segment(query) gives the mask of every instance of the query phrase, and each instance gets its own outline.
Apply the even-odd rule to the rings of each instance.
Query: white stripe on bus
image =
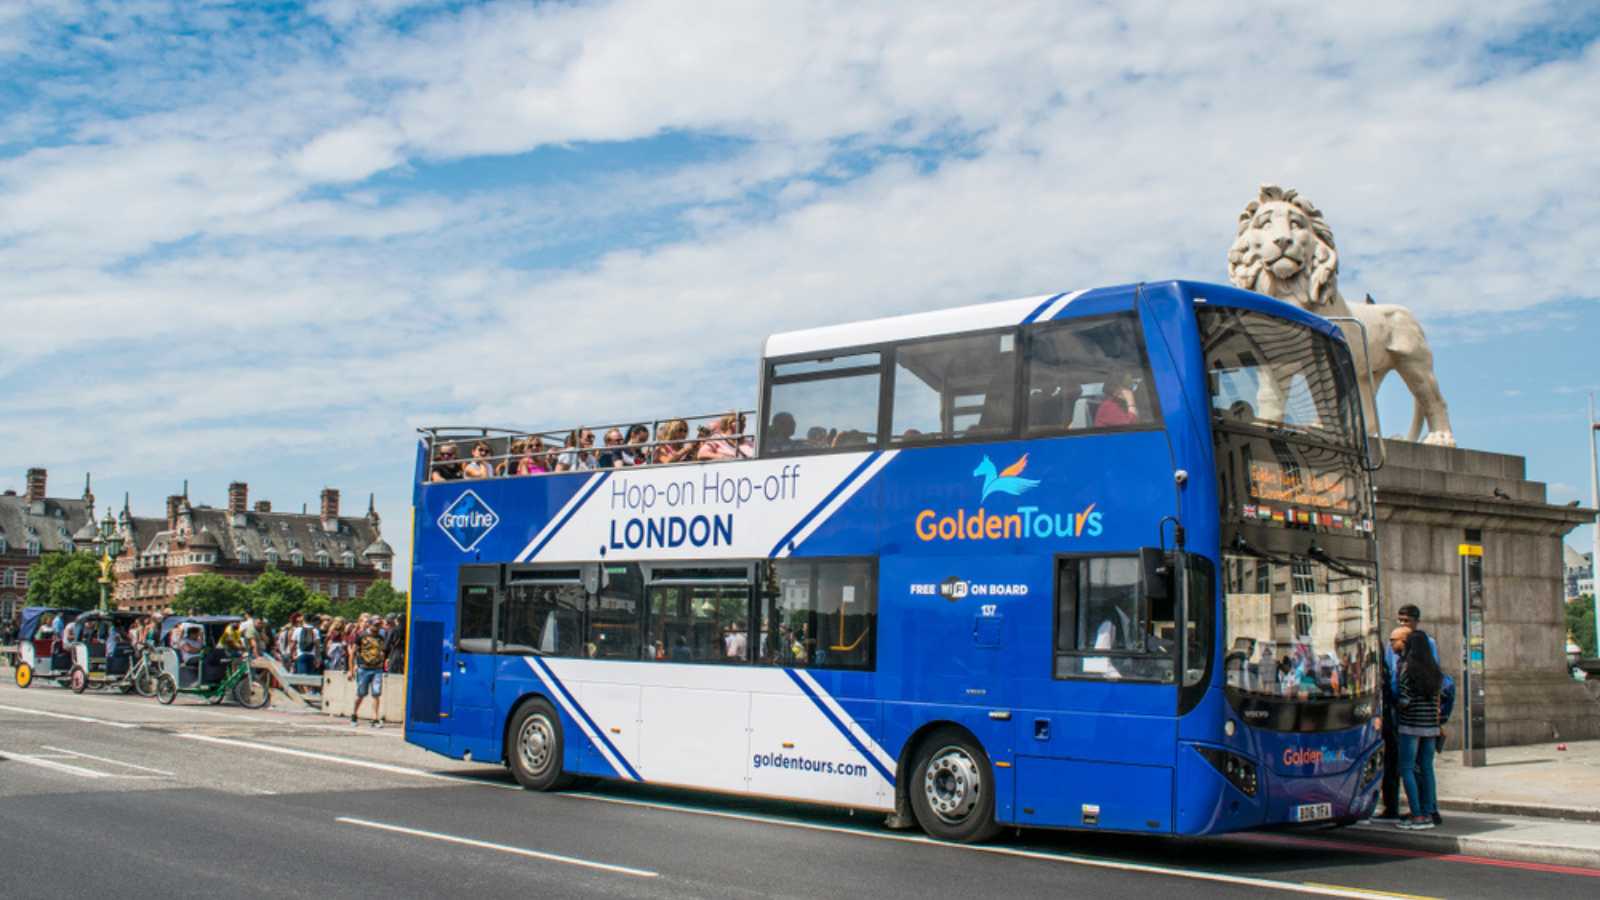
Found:
[[[789,556],[791,547],[797,547],[828,520],[864,486],[873,480],[880,470],[899,454],[898,450],[883,451],[866,469],[832,500],[779,550],[776,557],[781,558]]]
[[[589,476],[562,508],[546,522],[543,527],[516,558],[517,562],[526,562],[534,551],[568,514],[573,508],[583,503],[587,498],[587,493],[596,480],[604,473],[597,472]]]

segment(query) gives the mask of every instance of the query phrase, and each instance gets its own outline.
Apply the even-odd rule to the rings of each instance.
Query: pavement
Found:
[[[938,843],[914,833],[887,831],[878,816],[603,782],[549,795],[521,791],[501,767],[467,764],[435,756],[404,742],[398,729],[374,730],[291,708],[251,711],[181,699],[171,707],[134,697],[72,693],[45,685],[22,691],[6,682],[0,695],[0,897],[102,893],[112,872],[119,891],[179,898],[237,894],[249,882],[282,897],[451,896],[802,897],[1059,896],[1142,897],[1181,890],[1185,896],[1258,897],[1262,892],[1351,897],[1592,896],[1600,886],[1600,863],[1520,861],[1466,847],[1435,851],[1403,842],[1416,837],[1387,829],[1300,830],[1195,839],[1029,830],[975,848]],[[1448,837],[1497,851],[1516,841],[1572,848],[1600,825],[1450,812]]]

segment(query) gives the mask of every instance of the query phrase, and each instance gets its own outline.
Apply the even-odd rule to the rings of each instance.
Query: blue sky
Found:
[[[1556,502],[1588,496],[1584,406],[1599,317],[1600,19],[1583,3],[1265,5],[1133,3],[438,3],[419,0],[229,3],[194,0],[11,0],[0,16],[0,321],[7,323],[0,373],[12,390],[0,430],[0,487],[20,487],[27,466],[48,466],[55,494],[72,494],[90,469],[103,499],[129,492],[146,515],[188,478],[195,500],[220,504],[235,478],[280,509],[312,504],[323,485],[342,489],[348,509],[376,493],[389,538],[404,554],[412,438],[419,424],[473,422],[547,427],[751,405],[756,348],[769,331],[1094,285],[1173,277],[1222,280],[1236,215],[1264,180],[1296,187],[1324,209],[1339,238],[1344,293],[1411,305],[1430,333],[1459,440],[1469,447],[1523,453]],[[1382,398],[1390,433],[1410,420],[1398,381]]]

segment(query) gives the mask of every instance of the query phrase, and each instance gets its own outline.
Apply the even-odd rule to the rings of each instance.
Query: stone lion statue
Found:
[[[1407,308],[1390,304],[1347,304],[1337,286],[1339,259],[1332,232],[1321,212],[1297,191],[1266,184],[1240,214],[1237,237],[1228,254],[1230,281],[1236,286],[1290,302],[1306,310],[1330,318],[1356,318],[1366,327],[1365,351],[1360,328],[1349,322],[1339,323],[1352,349],[1367,423],[1377,423],[1373,404],[1379,387],[1390,372],[1398,372],[1413,396],[1414,412],[1407,440],[1417,441],[1427,426],[1426,444],[1455,446],[1446,404],[1435,378],[1432,353],[1419,322]],[[1368,380],[1368,354],[1371,374]]]

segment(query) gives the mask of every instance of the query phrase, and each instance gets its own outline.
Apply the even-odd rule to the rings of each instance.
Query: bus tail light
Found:
[[[1210,747],[1195,747],[1197,751],[1236,788],[1246,795],[1252,797],[1256,796],[1258,789],[1258,779],[1255,765],[1247,759],[1224,750]]]

